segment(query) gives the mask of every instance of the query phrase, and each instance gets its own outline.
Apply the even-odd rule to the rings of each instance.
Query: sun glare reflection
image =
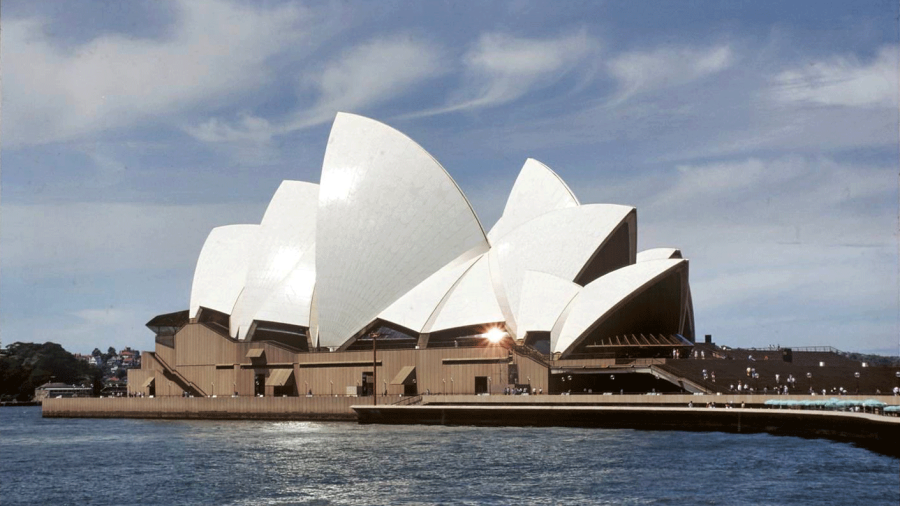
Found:
[[[503,337],[508,334],[499,328],[495,327],[490,329],[486,332],[481,335],[488,339],[492,343],[498,343]]]

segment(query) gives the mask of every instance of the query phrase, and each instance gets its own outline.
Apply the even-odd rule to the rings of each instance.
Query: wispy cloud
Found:
[[[816,61],[808,65],[784,71],[775,76],[772,96],[778,101],[812,104],[827,106],[897,108],[900,85],[898,81],[898,46],[885,46],[880,49],[875,57],[870,62],[861,62],[856,57],[838,56],[826,60]]]
[[[219,101],[232,99],[234,95],[260,86],[274,77],[267,63],[270,58],[287,49],[296,51],[315,29],[307,10],[294,4],[285,4],[272,8],[261,8],[219,0],[179,0],[174,4],[178,12],[177,21],[164,39],[138,39],[116,34],[103,34],[76,48],[59,48],[45,30],[45,20],[36,18],[4,20],[2,54],[4,65],[4,126],[12,124],[15,128],[5,128],[4,143],[9,146],[68,140],[149,120],[160,121],[166,114],[175,114],[204,105],[214,107]]]
[[[469,51],[462,58],[463,84],[448,105],[419,112],[407,116],[425,116],[471,109],[491,107],[513,102],[532,92],[552,85],[576,69],[592,70],[593,66],[586,60],[599,52],[599,43],[583,29],[574,33],[553,38],[522,38],[503,33],[493,32],[483,34]]]
[[[707,48],[684,47],[678,48],[663,47],[648,51],[638,51],[628,52],[615,57],[608,64],[608,71],[618,81],[619,89],[612,103],[622,102],[635,95],[659,89],[682,85],[721,72],[732,65],[734,58],[731,48],[726,44]]]
[[[300,79],[300,91],[312,90],[315,97],[312,103],[304,104],[281,121],[274,123],[255,116],[244,114],[234,124],[218,117],[185,129],[197,139],[208,142],[243,142],[264,143],[274,137],[331,121],[338,111],[361,112],[401,96],[415,86],[437,77],[446,72],[447,67],[442,49],[430,41],[406,35],[395,35],[375,38],[351,48],[334,60],[327,63],[321,68]]]

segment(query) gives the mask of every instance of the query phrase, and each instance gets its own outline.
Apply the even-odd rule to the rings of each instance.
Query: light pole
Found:
[[[451,395],[453,395],[454,389],[454,379],[451,375],[450,379],[451,383]]]
[[[855,371],[854,376],[856,380],[856,395],[860,394],[859,393],[859,383],[860,373]]]
[[[373,395],[373,405],[377,405],[377,358],[376,360],[377,344],[376,346],[378,333],[373,331],[372,335],[373,347],[373,381],[372,385]]]
[[[333,381],[331,380],[329,380],[330,386],[330,393],[333,397]]]
[[[212,381],[211,384],[210,396],[211,398],[214,394],[214,384]]]
[[[808,378],[809,390],[812,394],[811,382],[811,378],[812,376],[811,372],[807,372],[806,375],[807,379]]]
[[[492,390],[492,379],[489,375],[487,378],[488,384],[488,395],[490,395]]]

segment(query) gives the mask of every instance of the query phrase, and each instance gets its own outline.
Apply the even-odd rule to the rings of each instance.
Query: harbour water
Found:
[[[42,419],[38,407],[0,409],[0,504],[221,505],[268,504],[728,504],[900,504],[900,460],[843,443],[772,435],[557,428],[509,428],[358,425],[354,423],[235,421],[163,421],[119,419]]]

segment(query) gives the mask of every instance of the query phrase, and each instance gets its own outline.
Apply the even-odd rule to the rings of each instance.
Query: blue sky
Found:
[[[558,172],[583,202],[605,202],[637,206],[639,248],[678,246],[690,260],[697,330],[731,346],[820,345],[897,355],[900,308],[898,268],[898,11],[897,2],[276,2],[231,2],[222,0],[29,2],[3,1],[0,57],[2,64],[2,183],[0,207],[0,327],[3,343],[56,341],[79,353],[109,346],[153,349],[153,335],[142,325],[154,315],[187,308],[194,265],[206,235],[216,225],[259,222],[269,198],[284,178],[317,182],[331,121],[338,110],[371,116],[406,133],[434,155],[462,186],[487,230],[500,215],[509,189],[526,158],[537,158]]]

